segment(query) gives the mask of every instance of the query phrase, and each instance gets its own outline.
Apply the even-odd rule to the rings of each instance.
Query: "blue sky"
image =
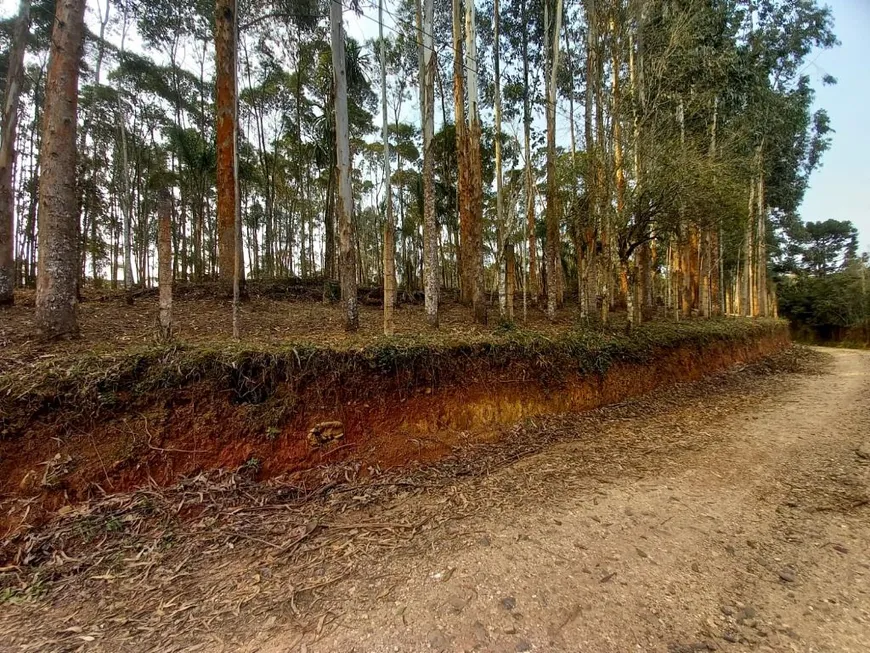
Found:
[[[812,55],[808,71],[817,90],[816,105],[827,109],[835,132],[830,150],[824,155],[822,167],[811,176],[809,188],[801,208],[801,217],[808,222],[830,219],[850,220],[859,228],[861,251],[870,251],[870,0],[827,0],[835,20],[834,29],[842,46]],[[837,85],[821,87],[821,77],[825,74],[833,75],[838,81]]]

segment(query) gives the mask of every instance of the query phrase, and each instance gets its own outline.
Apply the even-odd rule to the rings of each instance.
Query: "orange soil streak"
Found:
[[[0,488],[7,497],[37,497],[36,508],[51,512],[67,502],[84,499],[102,491],[117,492],[153,483],[167,485],[204,470],[239,467],[256,460],[256,473],[261,480],[336,462],[356,462],[364,470],[434,462],[450,454],[454,447],[499,439],[501,427],[541,414],[590,410],[677,383],[692,381],[738,364],[757,360],[788,345],[788,334],[784,332],[745,344],[720,343],[700,349],[690,346],[666,350],[647,364],[614,364],[605,375],[574,375],[546,385],[526,366],[496,372],[485,369],[462,383],[410,391],[373,385],[369,399],[341,402],[338,388],[329,395],[322,387],[305,390],[300,397],[293,397],[281,386],[264,405],[234,404],[229,394],[194,385],[158,399],[141,398],[134,411],[74,432],[58,422],[37,424],[15,444],[7,443],[0,459]],[[344,438],[322,448],[312,447],[306,434],[317,423],[336,420],[344,424]],[[72,458],[67,470],[50,490],[41,486],[46,460]],[[280,412],[285,410],[289,417],[282,421]],[[270,421],[281,426],[269,429]]]

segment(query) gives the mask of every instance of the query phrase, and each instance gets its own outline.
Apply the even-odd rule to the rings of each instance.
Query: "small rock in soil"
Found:
[[[507,611],[513,610],[516,606],[516,599],[513,597],[506,597],[501,600],[502,605]]]
[[[723,614],[727,616],[732,616],[735,614],[735,610],[733,606],[727,605],[723,605],[720,609]]]
[[[857,456],[862,459],[866,460],[870,460],[870,443],[862,443],[856,451]]]
[[[740,639],[738,633],[732,630],[727,630],[723,633],[722,638],[726,641],[732,643],[738,643]]]
[[[515,647],[515,651],[520,653],[530,651],[532,650],[532,646],[528,641],[524,640],[520,640]]]
[[[429,632],[427,639],[430,648],[437,651],[445,651],[450,645],[449,640],[445,634],[439,630],[434,630]]]
[[[840,544],[834,544],[832,547],[834,550],[840,553],[846,554],[849,552],[848,548]]]
[[[430,576],[436,581],[445,582],[449,581],[453,574],[455,570],[452,566],[448,568],[434,573]]]
[[[487,536],[482,536],[478,541],[478,543],[482,546],[489,546],[491,545],[491,541],[489,537]]]
[[[472,630],[475,638],[480,644],[486,643],[489,639],[489,634],[486,626],[479,621],[476,621],[473,625]]]
[[[692,571],[696,573],[701,573],[701,571],[700,566],[696,563],[692,563],[691,566]]]
[[[737,617],[738,620],[746,620],[755,618],[757,616],[757,612],[754,607],[749,606],[745,606],[740,612]]]
[[[636,548],[636,552],[639,557],[643,558],[647,558],[649,557],[648,553],[641,549],[637,547]]]
[[[782,581],[791,583],[796,581],[796,573],[792,568],[786,567],[779,571],[779,577]]]
[[[451,595],[448,599],[448,603],[451,608],[457,613],[461,613],[464,609],[468,601],[463,596],[457,595]]]
[[[725,545],[725,550],[728,554],[733,555],[735,554],[735,548],[731,545]]]

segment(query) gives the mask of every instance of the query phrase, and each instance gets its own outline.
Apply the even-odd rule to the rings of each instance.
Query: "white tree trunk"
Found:
[[[494,0],[494,29],[493,52],[495,79],[495,151],[496,203],[497,245],[496,269],[498,284],[500,314],[502,319],[512,320],[513,316],[509,314],[507,296],[507,263],[505,255],[506,247],[506,225],[504,219],[502,177],[502,150],[501,145],[502,121],[500,59],[500,5],[499,0]]]
[[[168,189],[161,189],[158,204],[158,276],[159,298],[159,326],[158,337],[161,342],[167,342],[171,340],[172,334],[172,295],[173,291],[172,264],[171,196]]]
[[[468,107],[468,120],[469,124],[479,120],[479,99],[478,76],[478,65],[476,39],[476,16],[474,0],[467,0],[466,15],[466,27],[465,36],[466,40],[465,55]]]
[[[470,186],[469,199],[471,206],[468,216],[472,222],[472,245],[468,250],[474,259],[469,262],[471,272],[472,288],[472,301],[475,322],[485,324],[487,320],[487,307],[485,298],[483,259],[482,177],[480,148],[481,138],[481,130],[479,106],[478,63],[476,16],[474,1],[468,0],[466,11],[466,37],[465,60],[468,106],[467,157]]]
[[[546,265],[547,273],[547,314],[549,319],[554,320],[558,296],[557,286],[558,282],[556,267],[558,261],[559,241],[558,219],[556,215],[556,191],[557,187],[555,158],[556,154],[555,139],[556,119],[557,81],[559,54],[559,36],[561,31],[562,9],[562,0],[556,0],[556,13],[551,42],[548,46],[550,50],[546,113],[547,119],[547,229]],[[545,25],[549,28],[548,22],[545,16]]]
[[[123,261],[124,287],[128,293],[132,290],[133,280],[131,253],[132,244],[131,229],[131,215],[132,205],[127,177],[129,166],[126,131],[126,118],[121,97],[121,78],[119,74],[116,83],[116,93],[118,113],[118,118],[121,140],[122,163],[123,169],[119,177],[120,191],[119,201],[123,217]],[[123,60],[125,49],[125,44],[127,32],[127,9],[125,4],[122,20],[121,39],[119,51],[119,60]]]
[[[439,283],[438,260],[438,237],[435,210],[434,154],[432,150],[434,134],[434,101],[435,71],[434,30],[434,0],[423,0],[422,59],[423,78],[421,79],[423,104],[421,108],[423,131],[423,148],[424,226],[424,287],[426,319],[429,327],[438,328]]]
[[[352,216],[353,204],[351,177],[346,61],[343,24],[342,5],[338,0],[330,0],[330,11],[331,46],[335,88],[335,107],[336,166],[337,172],[336,212],[338,217],[339,233],[339,274],[344,316],[345,329],[352,332],[359,327],[355,255],[353,245]]]

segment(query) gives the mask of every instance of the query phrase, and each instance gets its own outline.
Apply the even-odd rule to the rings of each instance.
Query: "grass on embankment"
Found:
[[[362,396],[380,381],[414,387],[459,383],[476,369],[500,370],[521,365],[543,380],[555,382],[569,374],[601,374],[618,362],[642,363],[655,357],[659,351],[680,347],[701,348],[716,343],[744,344],[770,337],[787,337],[787,323],[776,320],[717,319],[648,323],[628,333],[577,327],[554,337],[511,327],[488,334],[445,337],[437,333],[376,339],[367,345],[343,348],[301,342],[255,347],[231,341],[220,345],[186,344],[156,345],[127,350],[112,355],[83,353],[20,361],[0,375],[0,438],[16,436],[34,418],[65,414],[70,419],[95,419],[118,412],[150,395],[160,395],[195,384],[207,384],[217,391],[231,391],[234,401],[255,403],[265,400],[280,383],[300,390],[312,384],[354,391]]]

